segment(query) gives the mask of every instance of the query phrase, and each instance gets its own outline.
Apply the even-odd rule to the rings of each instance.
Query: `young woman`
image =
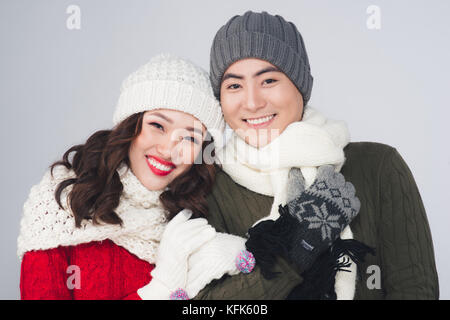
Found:
[[[224,126],[220,107],[212,92],[207,74],[192,63],[170,55],[159,55],[130,75],[124,82],[114,116],[114,129],[95,132],[84,144],[73,146],[64,154],[62,160],[54,163],[38,185],[33,187],[25,204],[18,241],[18,254],[21,260],[21,273],[20,286],[22,299],[190,299],[210,281],[227,273],[234,274],[239,272],[233,260],[245,247],[243,238],[217,233],[202,217],[207,215],[206,196],[214,181],[214,168],[212,159],[214,152],[211,136],[219,138]],[[194,262],[205,255],[215,254],[216,266],[199,274],[195,268],[188,269],[188,258]],[[228,251],[219,253],[216,248],[227,247]]]

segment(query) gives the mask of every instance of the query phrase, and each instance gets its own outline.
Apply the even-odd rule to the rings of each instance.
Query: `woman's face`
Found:
[[[165,109],[151,110],[144,113],[141,132],[132,142],[129,151],[129,155],[131,170],[142,184],[149,190],[161,190],[168,186],[176,177],[190,169],[202,149],[203,140],[206,133],[206,128],[202,125],[200,121],[193,116],[179,111]]]

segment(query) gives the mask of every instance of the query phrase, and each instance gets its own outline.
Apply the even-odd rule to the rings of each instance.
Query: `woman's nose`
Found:
[[[172,154],[177,143],[177,141],[173,140],[170,136],[164,139],[160,139],[157,144],[156,147],[157,152],[166,160],[171,161],[171,160],[173,156]]]

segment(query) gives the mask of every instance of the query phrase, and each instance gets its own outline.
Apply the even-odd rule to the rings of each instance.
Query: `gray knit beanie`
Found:
[[[273,64],[286,74],[302,94],[305,106],[310,98],[313,82],[308,58],[302,37],[294,24],[277,15],[271,15],[266,12],[258,13],[248,11],[242,16],[234,16],[218,31],[214,39],[210,55],[210,77],[215,97],[219,99],[221,82],[224,72],[232,63],[245,58],[257,58],[265,60]]]

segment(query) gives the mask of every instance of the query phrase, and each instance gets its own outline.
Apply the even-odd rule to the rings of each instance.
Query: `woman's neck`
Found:
[[[134,207],[148,208],[155,205],[155,204],[159,204],[159,197],[164,190],[160,190],[154,191],[147,189],[138,179],[133,173],[131,169],[124,163],[117,171],[118,171],[121,181],[123,185],[123,192],[121,198],[121,200],[127,201],[132,203]]]

